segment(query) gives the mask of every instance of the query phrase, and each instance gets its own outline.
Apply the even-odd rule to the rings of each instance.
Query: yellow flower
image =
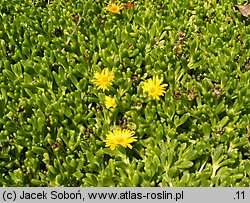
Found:
[[[149,97],[150,96],[152,96],[153,99],[155,99],[159,100],[159,96],[163,96],[163,95],[165,92],[165,87],[167,86],[166,84],[162,84],[161,86],[161,84],[163,81],[163,79],[159,80],[157,76],[153,76],[153,78],[148,79],[148,81],[144,83],[142,89],[143,87],[143,91],[148,92]]]
[[[108,96],[105,96],[105,105],[108,110],[110,108],[116,106],[116,102],[115,98],[112,98]]]
[[[103,69],[101,73],[97,72],[94,75],[94,79],[92,81],[97,87],[97,89],[108,90],[108,86],[113,84],[112,83],[112,82],[114,78],[114,75],[111,71],[110,73],[108,68],[104,68],[106,69]]]
[[[225,128],[227,133],[231,133],[234,129],[234,128],[228,126]]]
[[[135,132],[127,129],[123,129],[123,130],[119,128],[119,129],[112,130],[114,131],[112,133],[110,130],[106,136],[107,137],[106,140],[103,141],[106,142],[106,147],[110,147],[111,150],[114,150],[118,144],[125,148],[128,147],[131,149],[132,149],[131,143],[136,141],[137,140],[136,137],[133,136]]]
[[[120,11],[122,8],[122,6],[114,4],[113,2],[111,5],[105,7],[104,10],[106,10],[113,14],[121,14],[121,11]]]

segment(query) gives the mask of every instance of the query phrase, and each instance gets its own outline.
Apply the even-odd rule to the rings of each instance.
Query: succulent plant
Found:
[[[245,1],[205,1],[149,0],[127,1],[75,0],[67,1],[53,0],[49,1],[41,0],[2,0],[0,7],[0,186],[158,186],[162,187],[177,186],[231,186],[250,187],[250,181],[250,57],[250,34],[249,19],[234,10],[234,5],[242,5]],[[116,139],[116,143],[124,143],[120,140],[130,132],[137,138],[125,145],[104,144],[111,133]],[[152,79],[158,78],[161,84],[158,90]],[[119,6],[118,12],[110,12],[110,6]],[[157,89],[156,94],[152,93],[152,86]],[[119,136],[114,134],[119,131]]]

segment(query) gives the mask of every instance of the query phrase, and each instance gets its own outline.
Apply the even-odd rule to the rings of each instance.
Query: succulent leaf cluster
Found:
[[[163,187],[182,186],[250,186],[250,19],[234,9],[234,5],[242,5],[244,1],[188,0],[145,0],[104,2],[103,0],[2,0],[0,6],[0,186],[157,186]],[[110,132],[133,132],[136,138],[131,138],[127,148],[119,144],[110,148],[104,143]],[[144,87],[151,78],[158,78],[163,83],[155,96],[150,97]],[[105,84],[112,83],[108,88],[102,88],[98,79],[100,73],[105,70],[112,72]]]

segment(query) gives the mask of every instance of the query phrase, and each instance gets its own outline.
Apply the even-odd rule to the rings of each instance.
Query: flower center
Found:
[[[151,87],[149,90],[150,94],[152,95],[156,94],[157,90],[156,87]]]
[[[118,10],[120,9],[116,6],[111,6],[110,10],[114,12],[120,11]]]
[[[101,79],[103,83],[108,83],[109,81],[108,77],[102,77],[102,79]]]
[[[118,143],[123,143],[124,141],[125,140],[121,137],[118,137],[120,138],[117,138]]]

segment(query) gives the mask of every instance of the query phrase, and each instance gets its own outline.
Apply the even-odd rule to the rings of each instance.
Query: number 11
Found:
[[[240,192],[241,191],[237,191],[236,194],[237,195],[237,199],[244,199],[244,191]]]

